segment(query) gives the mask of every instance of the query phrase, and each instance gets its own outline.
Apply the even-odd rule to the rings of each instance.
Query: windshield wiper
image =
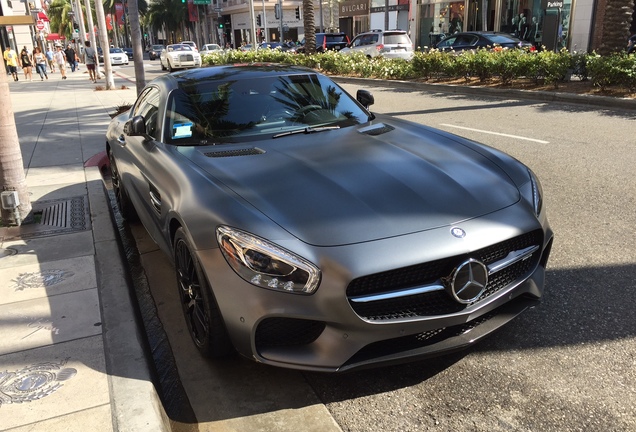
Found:
[[[272,138],[277,138],[297,134],[303,133],[304,134],[308,134],[325,131],[329,130],[340,129],[340,126],[323,126],[319,127],[307,127],[300,129],[293,130],[280,133],[273,136]]]

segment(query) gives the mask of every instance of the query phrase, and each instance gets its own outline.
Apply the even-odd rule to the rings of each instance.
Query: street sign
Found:
[[[45,27],[45,24],[43,20],[37,20],[36,24],[36,28],[38,31],[42,31]]]
[[[198,5],[207,5],[211,4],[211,0],[193,0],[193,4]]]

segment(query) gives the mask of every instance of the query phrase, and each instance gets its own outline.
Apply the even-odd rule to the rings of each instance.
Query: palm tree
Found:
[[[305,53],[310,55],[316,53],[315,21],[314,12],[314,7],[313,0],[303,0],[303,20],[305,36]]]
[[[604,12],[601,43],[599,49],[599,54],[603,55],[607,55],[613,52],[618,52],[624,50],[628,39],[630,35],[630,30],[634,8],[634,0],[607,0],[606,6]]]
[[[147,21],[151,28],[156,31],[164,29],[170,42],[175,42],[175,35],[179,30],[182,24],[186,19],[187,8],[185,3],[182,3],[181,0],[158,0],[151,2],[148,8]]]
[[[48,14],[50,21],[50,26],[51,30],[68,39],[72,39],[72,36],[74,28],[72,15],[68,14],[74,12],[70,0],[53,0],[48,9]]]
[[[19,205],[16,212],[0,207],[0,218],[5,225],[21,225],[30,213],[32,209],[26,183],[20,146],[10,96],[9,86],[4,61],[2,61],[0,67],[0,101],[3,107],[0,112],[0,188],[4,191],[16,191],[19,199]]]

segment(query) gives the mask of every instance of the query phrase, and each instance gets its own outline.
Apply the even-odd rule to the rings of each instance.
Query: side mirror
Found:
[[[358,90],[356,94],[356,100],[361,104],[367,109],[369,109],[369,106],[374,104],[374,98],[372,94],[368,91],[366,90]]]
[[[124,126],[124,134],[131,136],[145,136],[146,134],[145,120],[144,120],[143,116],[135,116],[127,121]]]

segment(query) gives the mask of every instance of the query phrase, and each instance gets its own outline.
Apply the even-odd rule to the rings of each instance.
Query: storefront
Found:
[[[339,4],[339,25],[340,31],[346,33],[349,37],[351,39],[358,34],[369,30],[369,15],[370,11],[369,4],[369,0],[346,0]]]
[[[538,45],[542,45],[551,50],[569,47],[569,34],[572,0],[471,0],[451,2],[439,0],[421,0],[418,11],[418,31],[414,42],[416,46],[431,46],[443,36],[460,31],[499,31],[509,33]]]

